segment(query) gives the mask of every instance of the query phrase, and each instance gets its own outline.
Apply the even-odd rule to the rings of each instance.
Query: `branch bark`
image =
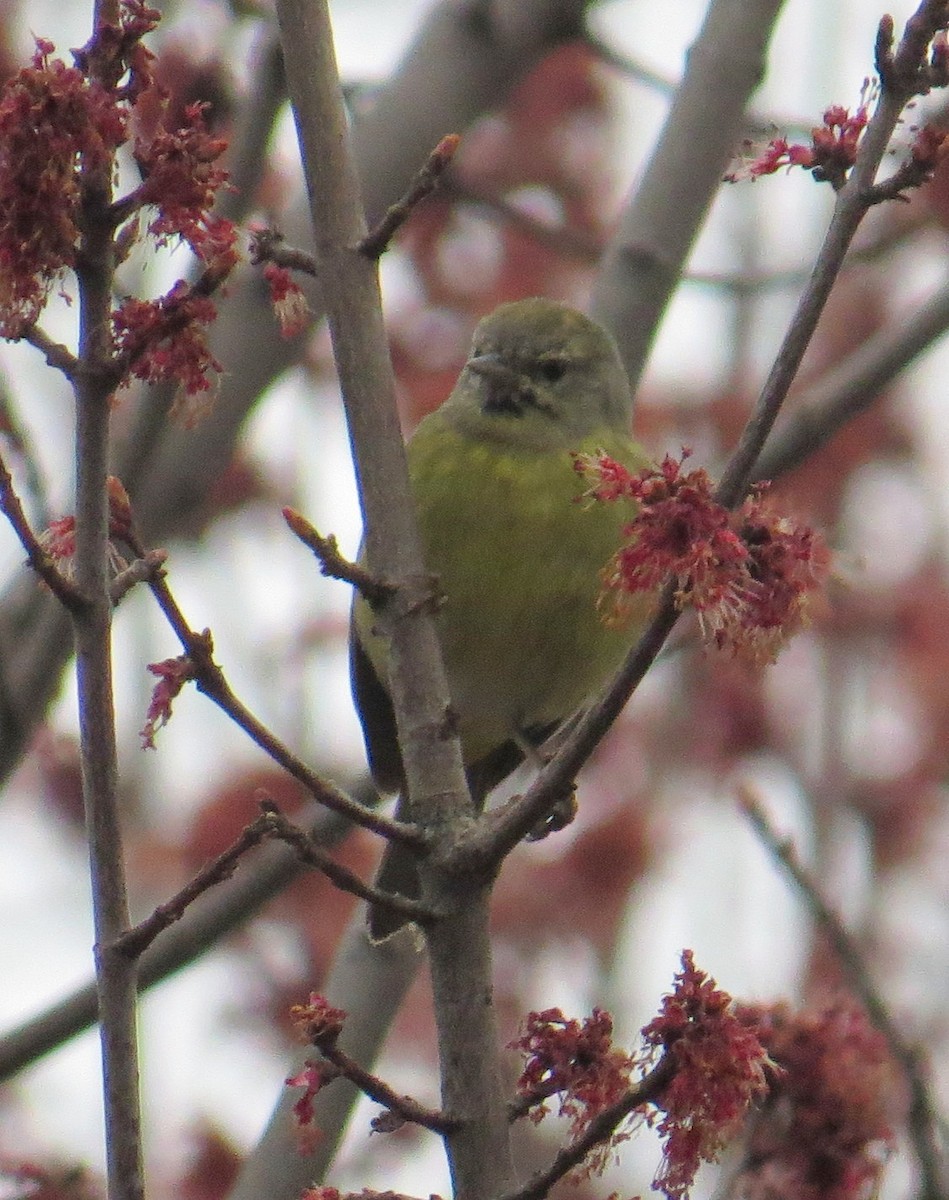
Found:
[[[367,234],[335,61],[331,27],[326,3],[280,0],[278,11],[288,79],[306,176],[322,284],[359,481],[365,524],[365,549],[370,572],[395,588],[378,609],[378,620],[390,639],[390,684],[410,802],[408,816],[437,835],[434,853],[421,865],[422,900],[439,908],[444,895],[452,911],[425,930],[433,981],[444,1113],[453,1126],[445,1141],[457,1196],[470,1200],[496,1195],[514,1182],[508,1128],[502,1096],[498,1032],[491,997],[491,970],[487,886],[439,873],[438,863],[472,815],[457,735],[448,731],[449,696],[430,604],[429,589],[412,504],[382,318],[376,264],[356,250]]]
[[[673,100],[662,134],[608,249],[592,295],[591,314],[615,334],[635,393],[662,315],[681,276],[689,253],[721,181],[723,170],[740,139],[746,104],[765,73],[767,48],[784,0],[758,0],[737,6],[729,0],[712,0],[700,31],[688,55],[687,68]]]
[[[76,582],[84,601],[70,610],[75,642],[83,796],[94,914],[96,970],[102,1062],[108,1192],[110,1200],[141,1200],[144,1194],[136,1018],[136,962],[115,945],[130,926],[118,800],[118,777],[112,680],[109,509],[107,486],[112,382],[110,317],[114,269],[113,227],[108,215],[111,200],[113,163],[110,157],[101,162],[84,162],[81,172],[80,236],[76,259],[79,316],[78,365],[74,386],[76,406],[75,470],[76,474]],[[118,5],[104,2],[96,5],[94,30],[88,57],[105,88],[113,86],[101,31],[119,25]]]

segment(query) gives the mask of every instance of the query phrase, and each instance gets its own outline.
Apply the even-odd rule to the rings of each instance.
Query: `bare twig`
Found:
[[[218,891],[207,894],[204,904],[192,908],[142,955],[138,980],[140,989],[151,986],[202,955],[219,940],[240,926],[267,901],[286,888],[304,867],[293,849],[285,844],[264,845],[247,868]],[[97,1002],[94,980],[0,1036],[0,1081],[9,1079],[27,1065],[91,1025],[96,1020]],[[311,829],[314,837],[324,846],[337,843],[353,828],[349,822],[315,803]]]
[[[269,824],[269,835],[278,838],[293,847],[301,862],[318,869],[340,889],[373,904],[383,904],[404,915],[413,922],[424,925],[432,920],[435,915],[430,909],[420,902],[367,885],[353,872],[336,861],[316,842],[312,836],[271,808],[266,814]]]
[[[377,225],[358,241],[356,248],[362,254],[373,260],[379,259],[388,247],[392,238],[416,206],[436,189],[444,173],[448,168],[460,142],[458,134],[448,134],[439,142],[400,199],[389,207]]]
[[[65,345],[53,341],[39,326],[33,325],[23,332],[23,339],[42,352],[48,364],[62,372],[67,379],[74,382],[79,366],[79,361]]]
[[[142,582],[153,582],[162,570],[168,555],[164,550],[152,550],[143,557],[137,558],[113,578],[109,590],[113,604],[118,604],[133,587]]]
[[[313,255],[299,248],[286,245],[284,235],[274,226],[263,227],[252,230],[249,249],[249,257],[252,265],[258,265],[263,262],[271,262],[286,269],[300,271],[311,276],[316,276],[318,272],[317,263]]]
[[[777,427],[755,465],[755,479],[774,479],[798,466],[824,445],[849,421],[872,406],[886,387],[915,359],[949,329],[949,288],[943,288],[897,327],[882,329],[804,393],[801,405]]]
[[[375,578],[363,567],[347,559],[340,553],[337,540],[334,535],[323,536],[301,514],[290,508],[283,508],[283,515],[288,525],[297,538],[312,551],[317,558],[323,575],[351,584],[373,605],[380,604],[392,595],[394,589]]]
[[[266,840],[277,839],[292,847],[301,862],[319,870],[339,888],[363,899],[390,905],[418,924],[432,919],[432,914],[424,905],[400,896],[393,896],[366,885],[351,871],[335,861],[307,832],[284,817],[268,799],[262,799],[260,816],[244,828],[232,844],[203,868],[169,900],[157,906],[150,916],[120,937],[115,948],[132,958],[141,955],[161,932],[180,919],[195,900],[211,888],[231,877],[242,857],[252,848]]]
[[[910,1093],[909,1129],[922,1175],[921,1195],[931,1200],[945,1200],[947,1186],[946,1167],[938,1136],[939,1116],[927,1083],[920,1054],[908,1043],[871,977],[859,948],[838,915],[825,900],[817,884],[800,861],[790,840],[780,836],[771,824],[755,792],[747,785],[739,790],[740,805],[761,841],[791,879],[819,929],[829,941],[835,956],[871,1021],[884,1037],[891,1053],[903,1070]]]
[[[335,1045],[320,1045],[320,1054],[338,1070],[339,1075],[347,1079],[369,1098],[400,1118],[439,1134],[445,1134],[456,1128],[458,1123],[439,1111],[430,1109],[408,1096],[399,1094],[381,1079],[361,1066],[358,1062]]]
[[[128,930],[116,940],[115,949],[131,958],[138,958],[162,931],[180,919],[193,901],[214,886],[232,876],[241,858],[251,849],[273,835],[271,812],[264,812],[244,828],[230,846],[195,874],[193,878],[170,899],[157,906],[147,918]]]
[[[109,1200],[140,1200],[144,1194],[136,1021],[137,963],[115,950],[115,943],[130,926],[117,783],[118,777],[112,676],[109,517],[108,487],[113,346],[110,321],[114,266],[113,228],[108,216],[112,193],[114,164],[111,156],[80,156],[81,196],[80,236],[75,265],[79,304],[78,368],[72,376],[76,405],[76,518],[75,563],[77,583],[86,603],[71,611],[75,640],[83,792],[94,916]],[[89,75],[108,92],[126,67],[116,55],[119,14],[117,0],[97,0],[93,36],[82,52]]]

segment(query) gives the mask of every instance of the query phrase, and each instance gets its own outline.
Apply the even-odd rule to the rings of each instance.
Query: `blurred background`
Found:
[[[560,835],[512,854],[495,895],[497,991],[507,1034],[529,1008],[560,1006],[571,1016],[607,1006],[630,1046],[670,985],[682,949],[741,1000],[817,1001],[841,985],[838,966],[735,803],[739,785],[752,786],[855,932],[879,987],[908,1037],[926,1047],[939,1099],[949,1105],[945,993],[949,982],[949,812],[945,779],[949,710],[946,344],[933,332],[924,351],[824,448],[774,484],[783,505],[823,529],[837,564],[825,611],[770,667],[756,671],[702,650],[684,626],[581,777],[579,819]],[[218,408],[201,431],[168,430],[162,397],[128,391],[116,407],[117,465],[151,543],[168,548],[170,583],[194,628],[212,628],[217,658],[243,701],[318,770],[351,787],[365,768],[346,666],[347,587],[324,578],[279,516],[289,503],[354,555],[361,523],[326,329],[282,341],[257,276],[247,272],[221,301],[216,348],[225,370]],[[415,212],[382,263],[383,292],[406,432],[449,391],[478,317],[502,300],[539,293],[586,305],[601,253],[652,149],[706,6],[696,0],[606,0],[588,5],[586,38],[552,47],[518,81],[502,105],[440,132],[464,135],[450,181]],[[147,1148],[154,1196],[218,1197],[267,1118],[287,1065],[287,1006],[319,987],[352,904],[317,878],[302,876],[205,955],[148,993],[141,1014]],[[0,1032],[35,1016],[91,978],[91,930],[72,684],[63,634],[39,615],[45,604],[9,527],[0,524],[0,642],[9,722],[0,749]],[[818,251],[834,194],[800,171],[722,188],[663,322],[636,402],[636,433],[655,457],[690,446],[696,464],[718,473],[754,400]],[[117,713],[132,904],[143,917],[251,820],[259,787],[292,812],[303,802],[294,784],[197,692],[186,690],[152,751],[139,741],[153,681],[145,666],[179,650],[146,593],[123,602],[115,626]],[[164,3],[162,25],[149,41],[176,102],[206,99],[210,124],[234,145],[232,210],[243,222],[273,220],[303,245],[296,143],[275,60],[275,24],[268,4]],[[815,338],[789,409],[802,406],[876,337],[895,336],[946,286],[949,171],[911,197],[872,212]],[[778,130],[804,142],[828,105],[858,106],[881,12],[876,0],[787,0],[747,131],[763,143]],[[0,1090],[0,1159],[87,1166],[93,1179],[102,1165],[97,1037],[88,1031],[30,1066]],[[68,388],[28,345],[0,346],[0,444],[37,529],[70,510],[72,411]],[[448,5],[435,0],[337,0],[332,7],[341,70],[356,123],[380,101],[410,103],[396,88],[418,34]],[[408,1131],[369,1143],[360,1113],[334,1183],[431,1193],[448,1187],[437,1145]],[[7,75],[31,55],[33,33],[53,40],[62,55],[89,39],[91,5],[3,0],[0,69]],[[419,983],[393,1037],[384,1072],[426,1101],[436,1099],[427,995]],[[186,250],[130,257],[120,282],[127,293],[155,296],[190,269]],[[659,1160],[655,1141],[637,1137],[591,1194],[645,1192]],[[368,146],[367,203],[398,195],[426,152],[400,164],[396,179]],[[884,1196],[910,1193],[913,1166],[902,1147],[885,1173]],[[343,843],[344,860],[368,875],[379,847],[361,833]],[[74,311],[57,299],[43,322],[56,340],[73,341]],[[902,1],[891,10],[899,28],[914,6]],[[894,145],[911,142],[913,113]]]

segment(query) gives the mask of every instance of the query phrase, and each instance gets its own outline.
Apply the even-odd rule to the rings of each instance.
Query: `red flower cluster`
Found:
[[[75,533],[76,523],[73,514],[52,521],[38,536],[38,542],[46,553],[57,562],[60,569],[68,575],[72,572],[71,560],[75,554]]]
[[[775,1200],[857,1200],[875,1194],[886,1158],[894,1147],[894,1127],[905,1117],[906,1097],[900,1074],[880,1033],[872,1027],[862,1011],[847,1002],[793,1014],[784,1004],[769,1008],[741,1007],[739,1017],[754,1025],[772,1060],[781,1068],[773,1082],[768,1104],[763,1108],[753,1128],[739,1190],[742,1196]]]
[[[74,53],[75,66],[52,58],[53,45],[39,40],[31,63],[6,84],[0,103],[0,337],[19,338],[36,322],[55,282],[75,265],[81,230],[98,221],[111,234],[121,226],[115,241],[115,258],[122,258],[138,233],[135,216],[144,206],[158,210],[146,231],[160,245],[175,237],[185,240],[207,268],[193,289],[180,280],[165,297],[152,301],[129,299],[113,314],[114,344],[92,368],[114,370],[123,383],[133,376],[148,381],[175,380],[189,397],[211,392],[209,373],[222,370],[207,348],[206,326],[216,314],[208,295],[221,284],[237,261],[237,233],[232,223],[209,215],[227,174],[218,162],[227,144],[207,131],[201,104],[185,108],[178,129],[140,121],[133,151],[144,178],[140,186],[114,202],[97,195],[98,207],[89,207],[88,171],[93,168],[107,180],[113,172],[116,150],[130,138],[130,118],[144,110],[166,112],[169,103],[152,76],[152,55],[140,41],[158,23],[159,13],[140,0],[120,0],[118,23],[101,23],[89,45]]]
[[[78,237],[80,193],[79,163],[102,167],[125,138],[128,114],[99,82],[87,78],[81,70],[51,58],[53,44],[39,39],[30,66],[22,69],[6,86],[0,104],[0,336],[15,339],[36,320],[55,281],[73,264]]]
[[[295,1102],[293,1106],[294,1117],[300,1127],[310,1126],[314,1119],[314,1105],[315,1097],[326,1083],[337,1077],[337,1072],[331,1071],[326,1075],[320,1066],[308,1059],[301,1070],[286,1078],[285,1085],[291,1087],[304,1087],[304,1093]]]
[[[752,1104],[768,1092],[766,1068],[774,1067],[751,1022],[738,1016],[731,998],[695,967],[691,950],[682,954],[682,971],[675,976],[674,992],[664,998],[660,1014],[642,1030],[644,1040],[654,1051],[660,1049],[674,1056],[675,1074],[656,1104],[664,1112],[657,1129],[666,1140],[663,1161],[653,1184],[670,1198],[687,1196],[701,1161],[713,1161],[740,1129]]]
[[[128,564],[116,543],[127,542],[131,529],[132,517],[131,502],[121,481],[116,476],[109,476],[107,480],[109,549],[109,567],[116,573],[124,569]],[[37,540],[46,553],[55,561],[58,568],[68,579],[74,574],[72,560],[75,554],[75,539],[76,521],[74,515],[68,515],[51,522],[49,526],[40,533]]]
[[[147,664],[148,671],[158,677],[159,682],[155,685],[146,715],[146,722],[140,733],[143,749],[155,749],[155,737],[157,730],[168,723],[172,714],[172,703],[187,682],[194,678],[194,669],[190,658],[186,654],[159,662]]]
[[[667,455],[658,469],[650,467],[632,475],[623,465],[603,454],[575,456],[575,468],[591,482],[585,497],[608,502],[624,499],[638,505],[638,512],[624,530],[625,542],[603,570],[605,593],[612,600],[609,619],[620,622],[628,615],[630,596],[656,590],[670,577],[676,580],[678,605],[695,607],[705,634],[716,646],[756,661],[771,661],[784,641],[806,623],[815,593],[825,578],[829,560],[824,543],[813,531],[767,509],[760,489],[734,514],[715,501],[711,480],[704,470],[682,472],[687,452],[679,460]]]
[[[823,124],[811,130],[811,145],[789,143],[784,137],[772,139],[762,153],[755,153],[752,144],[745,144],[750,157],[724,176],[726,181],[735,182],[775,173],[781,168],[799,166],[812,171],[816,180],[830,182],[836,191],[842,187],[855,160],[860,139],[869,119],[868,106],[865,100],[851,116],[849,110],[839,105],[830,106],[823,114]]]
[[[949,136],[946,131],[931,125],[925,125],[915,131],[915,136],[911,149],[912,162],[921,170],[923,179],[929,179],[947,152],[947,143]]]
[[[323,996],[312,992],[306,1005],[292,1005],[290,1012],[291,1021],[302,1040],[319,1047],[324,1047],[335,1043],[341,1032],[347,1015],[345,1011],[329,1004]]]
[[[289,270],[274,263],[267,263],[263,270],[263,275],[269,289],[272,303],[284,337],[290,337],[305,330],[310,311],[305,295],[299,285],[294,282]]]
[[[346,1015],[345,1011],[332,1006],[319,993],[311,993],[307,1004],[292,1006],[290,1011],[291,1021],[302,1040],[319,1048],[327,1048],[335,1044],[342,1030]],[[285,1080],[287,1086],[305,1088],[304,1093],[292,1106],[302,1139],[300,1145],[301,1153],[312,1149],[313,1139],[320,1136],[320,1131],[313,1126],[315,1097],[326,1084],[338,1077],[339,1072],[331,1062],[317,1063],[308,1059],[301,1070]]]
[[[630,1075],[635,1063],[629,1055],[612,1045],[612,1016],[598,1007],[584,1022],[565,1018],[560,1009],[554,1008],[528,1014],[526,1033],[509,1044],[509,1048],[518,1050],[526,1056],[526,1063],[517,1084],[517,1095],[538,1102],[531,1108],[530,1119],[537,1124],[549,1111],[545,1098],[559,1095],[559,1114],[569,1120],[574,1136],[580,1134],[593,1118],[620,1099],[630,1088]],[[588,1161],[586,1171],[602,1170],[614,1145],[630,1135],[617,1134]]]
[[[181,237],[201,259],[225,275],[236,261],[236,232],[230,222],[208,219],[218,191],[228,179],[228,173],[216,163],[226,149],[226,140],[211,137],[204,123],[204,105],[196,103],[185,108],[183,126],[172,131],[159,124],[150,138],[136,137],[134,154],[144,179],[135,196],[139,204],[158,207],[158,216],[148,225],[148,231],[163,245],[169,238]]]
[[[216,308],[210,298],[197,292],[180,279],[165,297],[150,302],[128,297],[112,315],[116,350],[127,359],[129,375],[151,383],[167,380],[179,381],[188,395],[211,392],[213,385],[208,372],[220,373],[224,368],[210,351],[207,340],[207,327],[216,317]]]

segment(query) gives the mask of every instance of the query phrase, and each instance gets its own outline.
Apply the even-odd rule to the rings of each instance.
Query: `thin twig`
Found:
[[[1,454],[0,457],[0,509],[8,519],[27,555],[30,566],[71,614],[84,606],[85,599],[78,587],[58,569],[54,560],[43,547],[33,532],[13,485],[13,480]]]
[[[415,825],[389,818],[358,803],[308,767],[241,702],[231,688],[223,671],[213,658],[213,641],[209,631],[197,632],[190,627],[168,584],[164,571],[159,570],[147,583],[192,664],[198,689],[222,709],[270,757],[301,783],[322,804],[357,824],[393,841],[398,841],[423,852],[428,843],[425,836]],[[148,556],[136,533],[129,528],[125,536],[132,550],[140,560]]]
[[[352,1083],[369,1098],[404,1120],[420,1126],[438,1134],[446,1134],[457,1128],[458,1122],[451,1119],[442,1112],[428,1108],[409,1096],[399,1094],[377,1076],[363,1068],[359,1063],[333,1044],[319,1047],[320,1052],[338,1071],[340,1075]]]
[[[145,557],[137,558],[114,577],[110,584],[109,593],[113,604],[118,604],[133,587],[142,582],[152,582],[163,568],[168,554],[162,550],[148,551]]]
[[[301,862],[318,869],[339,888],[372,904],[382,904],[405,916],[415,923],[423,925],[431,921],[435,915],[430,908],[418,901],[365,884],[357,875],[331,857],[311,835],[272,808],[266,813],[269,824],[269,834],[293,847]]]
[[[361,238],[356,245],[358,252],[373,260],[378,260],[386,250],[394,235],[417,205],[437,188],[455,153],[460,141],[459,134],[449,134],[442,138],[418,172],[403,195],[397,202],[389,207],[377,225]]]
[[[229,847],[198,871],[193,878],[170,899],[157,906],[151,914],[116,940],[115,949],[131,958],[138,958],[162,931],[180,919],[192,902],[212,887],[232,876],[240,860],[248,851],[272,835],[272,825],[269,812],[262,814],[244,828]]]
[[[246,920],[298,876],[303,866],[290,846],[275,844],[263,848],[243,872],[218,891],[209,893],[204,904],[189,909],[141,958],[138,982],[140,990],[151,986],[200,957],[228,934],[246,924]],[[0,1033],[0,1082],[12,1078],[25,1067],[93,1024],[98,1010],[94,981],[90,981],[13,1029]],[[322,846],[338,842],[353,829],[349,822],[314,803],[312,832]]]
[[[79,361],[73,353],[63,344],[55,342],[36,324],[25,329],[21,338],[42,352],[49,365],[62,372],[69,381],[74,382],[79,368]]]
[[[245,827],[229,847],[204,867],[169,900],[157,906],[150,916],[116,940],[115,948],[130,957],[140,956],[161,932],[180,919],[193,901],[210,889],[232,876],[241,858],[252,848],[267,840],[280,840],[291,846],[301,862],[322,872],[340,889],[370,902],[387,904],[416,923],[432,920],[433,914],[421,903],[367,886],[357,875],[337,862],[305,831],[282,815],[269,799],[262,799],[260,816]]]
[[[302,515],[292,508],[284,507],[283,516],[294,535],[313,552],[320,564],[321,574],[348,583],[354,587],[373,605],[383,602],[395,589],[378,580],[357,563],[353,563],[340,553],[337,540],[334,535],[323,536]]]
[[[563,1089],[563,1084],[555,1078],[551,1078],[545,1083],[541,1083],[529,1091],[518,1095],[508,1105],[508,1117],[511,1122],[519,1120],[526,1116],[532,1108],[555,1095]]]
[[[81,195],[80,234],[75,270],[79,300],[78,366],[72,378],[76,408],[75,468],[76,476],[75,570],[79,589],[88,600],[71,614],[75,638],[83,795],[95,932],[108,1192],[110,1200],[142,1200],[144,1188],[136,1017],[138,963],[115,951],[114,943],[130,926],[118,786],[118,771],[112,678],[111,603],[108,574],[110,555],[108,472],[109,468],[113,344],[111,318],[115,259],[108,210],[112,198],[114,159],[110,156],[82,155],[80,162]],[[97,0],[93,36],[81,52],[88,77],[114,96],[116,73],[127,69],[118,54],[119,7],[115,0]]]
[[[917,357],[924,352],[949,329],[949,287],[944,287],[896,328],[883,328],[799,397],[801,404],[775,431],[756,463],[755,479],[774,479],[798,466],[824,445],[849,421],[872,406],[886,387]]]
[[[939,1116],[925,1078],[920,1054],[906,1040],[871,977],[859,948],[840,918],[824,898],[816,882],[800,861],[790,840],[779,835],[770,822],[755,792],[747,784],[739,789],[739,803],[761,841],[791,879],[814,919],[816,925],[828,939],[835,956],[872,1023],[884,1037],[891,1053],[904,1071],[910,1094],[909,1130],[922,1174],[922,1195],[930,1200],[945,1200],[947,1182],[944,1178],[946,1169],[938,1142]]]
[[[296,270],[315,277],[318,272],[317,262],[313,255],[299,248],[285,244],[284,235],[274,225],[252,229],[249,248],[249,260],[252,265],[269,262],[289,270]]]
[[[904,107],[917,92],[916,74],[921,68],[929,42],[921,40],[920,27],[930,30],[929,41],[937,28],[946,24],[946,0],[925,0],[907,23],[904,37],[893,58],[896,64],[888,86],[884,86],[874,112],[867,125],[845,185],[838,191],[835,209],[814,268],[757,403],[717,488],[716,499],[731,509],[743,500],[753,475],[756,462],[794,380],[856,231],[870,207],[878,200],[873,191],[876,176]]]

